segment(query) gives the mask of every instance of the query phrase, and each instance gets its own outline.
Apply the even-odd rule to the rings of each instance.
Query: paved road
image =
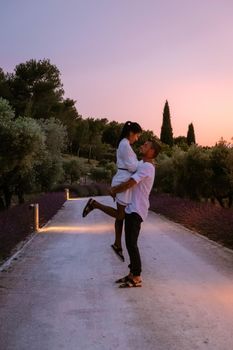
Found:
[[[125,290],[120,290],[113,281],[127,272],[127,263],[120,262],[110,248],[113,238],[113,220],[98,211],[93,212],[85,219],[80,218],[85,199],[68,201],[43,231],[36,236],[6,271],[0,273],[0,350],[57,350],[61,349],[74,350],[109,350],[113,349],[130,350],[196,350],[233,350],[233,254],[165,219],[153,213],[149,215],[148,220],[143,225],[140,241],[143,265],[143,287]],[[101,197],[105,203],[112,203],[108,197]]]

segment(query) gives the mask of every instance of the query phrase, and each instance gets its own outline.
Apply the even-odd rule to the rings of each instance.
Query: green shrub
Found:
[[[79,163],[76,159],[71,159],[71,160],[63,162],[64,176],[65,181],[66,181],[71,184],[78,181],[80,179],[81,175],[80,161]]]
[[[95,167],[91,169],[90,174],[90,178],[95,181],[98,182],[110,182],[111,178],[112,178],[112,174],[111,170],[105,169],[107,168],[99,167]]]
[[[227,144],[223,141],[211,149],[210,156],[210,165],[212,170],[212,174],[210,183],[210,187],[213,197],[217,199],[221,206],[231,206],[233,201],[233,150],[232,146]]]
[[[174,168],[173,159],[164,154],[160,155],[159,154],[158,160],[157,158],[158,164],[156,168],[155,184],[155,188],[159,190],[160,192],[171,193],[174,191],[174,176],[175,176],[174,172]]]

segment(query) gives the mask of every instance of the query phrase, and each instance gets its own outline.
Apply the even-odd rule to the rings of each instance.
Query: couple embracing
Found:
[[[119,288],[142,287],[141,270],[141,259],[137,243],[142,223],[147,216],[149,207],[149,195],[154,182],[155,173],[154,160],[159,153],[161,148],[159,143],[154,140],[147,140],[140,148],[140,153],[142,158],[139,162],[137,157],[131,146],[134,143],[139,139],[142,129],[138,123],[128,121],[124,125],[118,142],[117,155],[117,172],[113,178],[110,190],[110,194],[116,202],[116,208],[104,205],[93,199],[89,199],[83,211],[83,217],[87,216],[93,209],[98,209],[115,218],[115,241],[112,247],[115,253],[124,261],[123,251],[122,250],[121,239],[123,227],[123,223],[125,220],[125,238],[126,246],[129,256],[130,262],[128,275],[117,280],[116,283],[120,283]]]

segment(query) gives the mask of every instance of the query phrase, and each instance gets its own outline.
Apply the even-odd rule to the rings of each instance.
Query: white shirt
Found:
[[[148,214],[149,204],[149,195],[151,190],[153,186],[155,174],[155,168],[153,164],[148,162],[141,160],[138,165],[137,172],[130,177],[138,183],[132,187],[131,196],[131,203],[128,204],[125,210],[125,212],[129,214],[135,212],[140,215],[143,221],[144,221]]]
[[[128,139],[126,138],[125,138],[121,140],[117,149],[117,154],[116,152],[117,158],[117,167],[120,168],[126,169],[130,172],[132,172],[132,173],[136,171],[138,163],[137,157],[130,144]]]
[[[135,153],[130,145],[129,141],[127,138],[123,138],[119,144],[117,151],[117,168],[118,168],[117,172],[114,176],[112,180],[111,186],[116,186],[120,184],[129,180],[132,175],[136,170],[139,162]],[[116,201],[121,204],[126,206],[127,204],[131,202],[131,189],[129,189],[124,192],[116,194]],[[124,169],[126,170],[121,170]]]

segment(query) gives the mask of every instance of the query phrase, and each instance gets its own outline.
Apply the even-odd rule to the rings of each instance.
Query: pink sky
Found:
[[[233,135],[233,26],[232,22],[233,4],[232,0],[143,0],[81,0],[54,0],[35,2],[28,0],[15,1],[10,0],[2,5],[0,16],[0,22],[3,29],[0,33],[2,52],[0,59],[0,66],[6,71],[12,71],[17,64],[32,58],[50,58],[52,63],[56,64],[60,70],[66,96],[77,100],[77,110],[85,117],[103,117],[121,122],[128,120],[138,121],[144,128],[153,130],[159,137],[162,120],[162,115],[165,99],[169,101],[174,136],[186,135],[189,122],[193,122],[198,143],[202,145],[213,145],[222,137],[230,142]]]

